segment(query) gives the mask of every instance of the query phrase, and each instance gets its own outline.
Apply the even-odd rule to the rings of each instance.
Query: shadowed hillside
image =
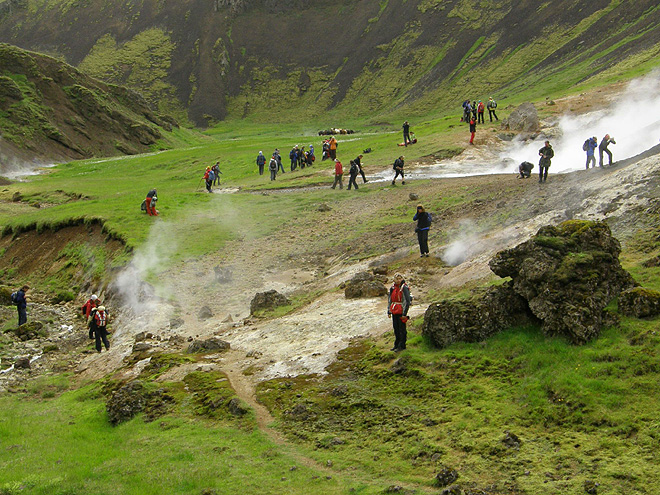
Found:
[[[316,0],[201,0],[120,2],[115,0],[49,1],[6,0],[0,4],[0,41],[60,56],[94,76],[140,90],[146,99],[163,111],[185,115],[199,125],[227,118],[263,117],[267,110],[269,121],[290,121],[302,111],[307,119],[322,116],[351,117],[371,115],[373,119],[394,110],[410,115],[428,113],[430,108],[443,112],[470,96],[535,98],[583,84],[599,84],[646,72],[660,58],[660,7],[652,0],[630,2],[608,1],[519,2],[512,0],[490,0],[477,3],[464,0],[346,0],[330,4]]]
[[[176,122],[172,118],[159,116],[151,110],[148,104],[138,93],[125,88],[100,82],[53,58],[30,52],[5,44],[0,44],[0,127],[2,131],[0,142],[1,173],[9,169],[13,159],[24,160],[37,158],[65,159],[147,152],[164,137],[163,131],[171,131]]]

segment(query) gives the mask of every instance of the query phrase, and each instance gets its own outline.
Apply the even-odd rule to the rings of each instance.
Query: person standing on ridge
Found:
[[[335,161],[335,176],[333,184],[330,188],[335,189],[337,184],[339,184],[340,189],[343,189],[343,167],[341,163],[338,159],[335,158],[334,163]]]
[[[479,99],[477,106],[477,122],[483,124],[485,123],[484,118],[484,112],[485,108],[483,102]]]
[[[588,138],[584,144],[582,149],[586,151],[586,169],[589,170],[589,164],[592,163],[592,168],[596,168],[595,154],[595,150],[598,145],[597,139],[594,135],[594,137]]]
[[[608,147],[610,143],[612,144],[616,144],[615,139],[611,138],[609,134],[606,134],[602,140],[599,146],[599,165],[602,169],[603,165],[603,153],[607,153],[609,160],[609,166],[612,166],[612,155],[611,151],[609,151]]]
[[[388,293],[388,318],[392,319],[395,341],[392,351],[398,352],[406,349],[407,333],[406,324],[408,320],[407,313],[412,301],[409,289],[404,280],[402,275],[397,273],[394,276],[393,284]]]
[[[219,169],[219,162],[218,160],[211,168],[212,171],[214,175],[214,180],[213,185],[219,185],[220,181],[219,176],[221,173]]]
[[[210,167],[206,167],[205,174],[204,172],[203,178],[205,182],[205,185],[207,192],[211,193],[212,191],[213,172],[212,172]]]
[[[495,110],[497,107],[497,102],[491,97],[489,97],[489,100],[486,105],[489,112],[490,123],[491,122],[493,121],[493,116],[497,120],[499,120],[496,114]]]
[[[259,151],[258,155],[256,159],[256,163],[258,166],[259,171],[259,175],[263,175],[264,171],[265,162],[266,162],[265,156],[264,156],[262,151]]]
[[[402,155],[397,158],[393,164],[393,168],[395,172],[395,175],[392,181],[392,185],[395,185],[396,179],[400,175],[402,179],[402,185],[405,185],[404,168],[405,163],[404,160],[404,156]]]
[[[404,146],[407,146],[408,144],[412,144],[412,141],[410,137],[410,125],[407,120],[406,122],[405,120],[402,127],[403,131],[403,138]]]
[[[413,221],[417,221],[417,226],[415,230],[417,234],[420,251],[420,257],[429,257],[428,239],[428,235],[432,220],[431,214],[425,211],[424,207],[421,204],[417,206],[417,211],[413,218]]]
[[[539,183],[544,182],[547,180],[548,169],[551,164],[551,160],[554,156],[554,152],[551,145],[549,141],[545,140],[545,146],[539,150],[539,156],[541,157],[539,161]]]
[[[158,212],[156,209],[157,196],[157,192],[156,188],[152,188],[147,194],[146,199],[146,209],[149,216],[157,216]]]

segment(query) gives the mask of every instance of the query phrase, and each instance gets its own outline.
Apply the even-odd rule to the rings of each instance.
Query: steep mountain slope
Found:
[[[156,0],[124,1],[5,0],[0,9],[0,39],[26,48],[57,54],[95,76],[138,89],[151,103],[168,112],[186,112],[197,125],[220,119],[252,117],[277,121],[333,115],[341,117],[392,112],[428,114],[430,108],[446,109],[469,97],[545,96],[549,91],[565,90],[579,83],[613,81],[619,77],[646,72],[660,60],[660,7],[652,0],[625,2],[618,0],[535,2],[508,0],[486,0],[478,2],[463,0],[345,0],[330,4],[316,0],[184,0],[169,3]]]

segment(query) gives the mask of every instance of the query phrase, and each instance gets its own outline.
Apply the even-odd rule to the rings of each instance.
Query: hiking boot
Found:
[[[390,184],[395,185],[395,181],[391,181],[393,182]]]
[[[405,185],[405,181],[402,181],[402,185]]]

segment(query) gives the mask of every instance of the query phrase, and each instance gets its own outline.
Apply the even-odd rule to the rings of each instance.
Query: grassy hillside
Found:
[[[183,119],[185,112],[195,124],[212,124],[219,120],[249,118],[256,122],[317,121],[342,126],[346,120],[369,115],[373,123],[452,112],[465,98],[534,99],[646,73],[658,63],[660,9],[654,1],[623,2],[616,0],[544,2],[440,0],[348,0],[330,5],[317,0],[298,2],[275,2],[256,0],[211,1],[188,0],[172,3],[145,0],[138,5],[117,0],[89,0],[73,4],[64,0],[18,1],[0,15],[0,40],[56,55],[94,76],[139,90],[154,107]]]

